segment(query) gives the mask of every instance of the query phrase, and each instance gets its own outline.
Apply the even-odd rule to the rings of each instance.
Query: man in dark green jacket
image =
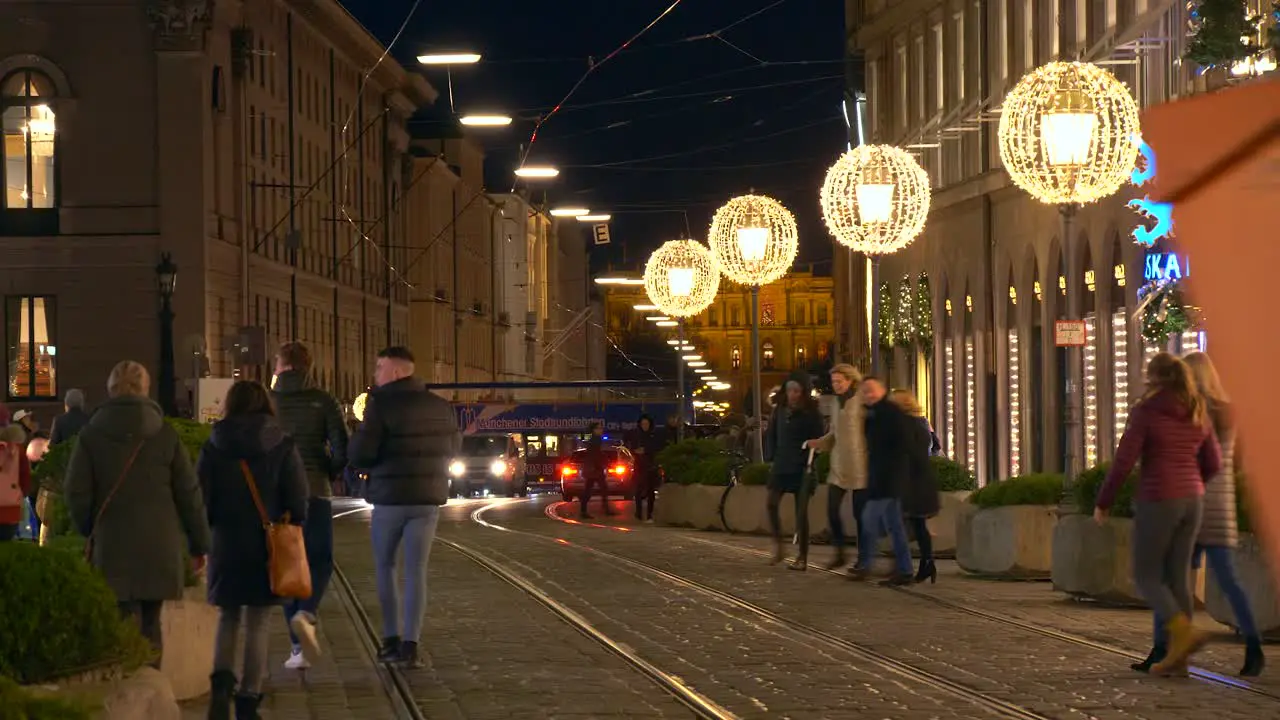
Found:
[[[310,496],[304,530],[304,538],[312,579],[312,596],[306,600],[290,600],[284,606],[294,650],[284,666],[290,669],[306,669],[320,653],[315,630],[316,614],[333,569],[333,539],[331,478],[342,472],[346,465],[347,431],[341,408],[333,396],[310,383],[312,358],[308,348],[298,341],[281,345],[276,358],[276,374],[272,389],[281,427],[293,438],[308,476]]]

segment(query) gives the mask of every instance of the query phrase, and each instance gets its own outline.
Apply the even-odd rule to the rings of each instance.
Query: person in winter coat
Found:
[[[791,376],[785,384],[764,438],[766,455],[771,459],[771,471],[768,483],[767,511],[774,542],[774,554],[772,560],[775,564],[783,559],[783,549],[779,508],[782,496],[787,493],[793,494],[795,501],[796,530],[800,545],[798,554],[789,565],[790,569],[802,571],[807,569],[807,552],[809,544],[808,501],[813,488],[809,487],[806,475],[809,452],[807,448],[810,440],[823,434],[823,420],[811,393],[808,375],[797,373]]]
[[[453,407],[414,377],[415,359],[409,348],[393,346],[379,352],[375,370],[376,388],[368,393],[363,422],[350,439],[348,454],[350,464],[368,473],[366,499],[372,505],[371,530],[377,589],[382,618],[383,641],[378,660],[421,667],[418,644],[425,619],[429,554],[438,523],[440,506],[448,502],[449,490],[448,466],[461,448],[461,437]],[[403,610],[397,585],[397,558],[403,546]]]
[[[1259,675],[1265,664],[1261,638],[1247,596],[1236,575],[1232,551],[1238,542],[1234,452],[1236,429],[1229,401],[1215,367],[1207,354],[1198,351],[1182,358],[1190,369],[1197,389],[1205,400],[1209,417],[1221,450],[1221,468],[1215,477],[1205,485],[1203,510],[1193,567],[1198,568],[1202,556],[1212,571],[1212,576],[1231,606],[1240,632],[1246,640],[1245,662],[1239,674],[1246,677]],[[1162,626],[1156,622],[1155,645],[1167,645]]]
[[[896,389],[890,395],[891,400],[910,420],[911,437],[908,445],[909,467],[901,496],[902,510],[920,551],[920,563],[914,579],[917,584],[927,580],[936,584],[937,573],[932,546],[932,537],[927,521],[940,512],[940,499],[937,478],[929,458],[932,452],[933,434],[931,427],[914,395],[906,389]]]
[[[861,375],[851,364],[837,364],[830,372],[831,383],[839,402],[839,409],[829,432],[819,438],[810,440],[807,446],[831,455],[827,481],[828,489],[828,522],[835,554],[827,568],[832,569],[846,565],[845,536],[841,514],[846,495],[851,495],[855,522],[855,538],[865,502],[867,479],[867,456],[864,424],[865,407],[858,395],[858,385],[861,381]]]
[[[603,512],[607,516],[613,514],[608,504],[608,490],[603,442],[604,425],[594,421],[590,427],[590,435],[587,441],[580,470],[583,478],[583,490],[580,499],[580,518],[591,519],[587,509],[592,495],[593,488],[598,488]]]
[[[66,393],[64,401],[64,413],[55,417],[52,425],[50,437],[50,445],[56,445],[76,437],[83,428],[88,424],[90,417],[89,413],[85,410],[85,397],[83,391],[79,389],[71,389]]]
[[[666,444],[664,434],[658,432],[654,427],[652,419],[648,414],[642,414],[638,420],[636,428],[628,434],[626,445],[634,457],[635,467],[633,472],[635,516],[636,520],[652,521],[655,495],[660,480],[656,457]],[[647,501],[647,513],[645,509]]]
[[[113,368],[107,382],[108,401],[99,408],[81,434],[69,461],[64,482],[64,496],[71,519],[80,533],[89,540],[91,563],[100,570],[116,596],[123,616],[136,620],[158,654],[162,651],[160,617],[163,601],[181,599],[186,575],[182,550],[189,554],[194,572],[201,572],[212,541],[201,490],[188,454],[176,431],[165,422],[161,408],[149,398],[150,376],[140,363],[124,360]]]
[[[883,583],[890,585],[906,585],[914,582],[909,545],[903,520],[903,498],[910,481],[912,451],[918,438],[914,430],[914,424],[899,407],[887,399],[885,386],[878,378],[868,377],[863,380],[861,393],[867,405],[865,426],[868,452],[868,471],[867,500],[861,521],[857,563],[850,573],[851,579],[863,580],[871,573],[874,550],[880,537],[887,534],[891,538],[895,559],[895,574]]]
[[[310,383],[312,357],[308,348],[300,342],[287,342],[280,347],[276,357],[275,380],[272,392],[280,426],[292,439],[305,469],[310,495],[304,530],[304,539],[311,576],[312,594],[305,600],[288,600],[283,606],[292,644],[292,653],[284,665],[290,669],[304,669],[320,655],[315,626],[318,611],[333,570],[332,479],[345,469],[348,436],[341,408],[333,396]]]
[[[1147,393],[1132,410],[1111,467],[1096,500],[1094,519],[1102,524],[1121,486],[1140,460],[1139,484],[1135,499],[1132,549],[1134,582],[1166,631],[1168,640],[1163,646],[1159,637],[1149,657],[1149,663],[1134,668],[1161,675],[1185,674],[1189,657],[1205,643],[1205,635],[1191,625],[1194,606],[1191,565],[1200,525],[1205,484],[1217,477],[1222,468],[1222,455],[1204,402],[1185,363],[1168,353],[1159,353],[1147,366]]]
[[[244,380],[233,383],[224,401],[224,419],[216,423],[198,458],[197,469],[212,537],[208,571],[208,602],[220,610],[215,644],[208,720],[228,720],[233,701],[237,720],[256,718],[268,664],[268,622],[282,599],[273,594],[268,569],[268,547],[258,500],[270,521],[278,522],[287,516],[289,523],[304,525],[309,511],[307,475],[295,441],[287,435],[277,420],[268,391],[258,382]],[[241,623],[245,628],[244,657],[238,657],[237,644]],[[243,663],[238,695],[235,667]]]
[[[27,500],[31,483],[29,462],[23,449],[26,434],[20,426],[6,424],[0,430],[0,541],[11,541],[17,537],[22,518],[22,509]]]

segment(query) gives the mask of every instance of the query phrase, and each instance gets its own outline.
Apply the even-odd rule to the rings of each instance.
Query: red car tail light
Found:
[[[575,467],[568,464],[561,466],[561,475],[564,477],[571,477],[578,474],[578,469]]]
[[[616,464],[611,468],[611,472],[618,476],[625,475],[628,469],[625,464]]]

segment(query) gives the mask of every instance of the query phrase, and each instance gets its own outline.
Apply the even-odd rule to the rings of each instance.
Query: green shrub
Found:
[[[1092,514],[1096,505],[1097,497],[1111,468],[1111,463],[1105,462],[1082,472],[1075,482],[1073,489],[1074,500],[1079,512],[1086,514]],[[1138,484],[1138,474],[1136,468],[1120,487],[1110,511],[1113,517],[1129,518],[1133,517],[1133,503]]]
[[[193,465],[196,461],[200,451],[210,436],[212,429],[212,425],[191,420],[176,418],[166,418],[166,422],[177,431],[180,441],[186,449]]]
[[[0,717],[4,720],[91,720],[101,703],[92,703],[80,697],[51,695],[35,689],[22,687],[10,678],[0,676]]]
[[[41,487],[47,490],[58,493],[62,492],[64,479],[71,455],[77,444],[77,437],[50,447],[42,459],[32,469],[32,479],[40,483]]]
[[[47,550],[28,543],[0,543],[0,674],[24,684],[42,683],[109,663],[122,663],[130,670],[150,660],[151,650],[134,625],[120,618],[115,596],[104,580],[81,559],[70,553]]]
[[[740,484],[754,486],[762,486],[767,484],[771,473],[771,465],[768,463],[752,463],[743,467],[739,474],[739,480]]]
[[[991,508],[1022,505],[1057,505],[1062,493],[1064,476],[1060,474],[1031,474],[1012,478],[988,485],[972,493],[968,498],[968,502],[983,508]]]
[[[729,459],[723,455],[706,459],[693,466],[690,470],[686,471],[689,481],[682,484],[696,484],[714,486],[728,486],[730,481],[729,468]]]
[[[977,489],[977,483],[974,474],[963,464],[943,456],[931,456],[930,461],[938,481],[939,491],[944,492],[954,492],[973,491]]]
[[[704,439],[689,439],[669,445],[659,452],[656,459],[667,480],[681,484],[699,484],[695,476],[700,477],[702,472],[696,468],[707,460],[724,459],[716,441]],[[727,459],[724,464],[727,479]]]

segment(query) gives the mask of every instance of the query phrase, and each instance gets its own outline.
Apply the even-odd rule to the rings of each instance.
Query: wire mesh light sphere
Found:
[[[766,285],[782,277],[789,271],[798,251],[798,231],[794,215],[777,200],[766,196],[750,194],[734,198],[718,209],[713,218],[708,237],[712,254],[721,272],[731,280],[742,285],[755,286]]]
[[[841,156],[828,171],[820,193],[820,200],[823,216],[829,230],[838,242],[857,252],[876,255],[896,252],[911,243],[923,230],[930,209],[931,192],[929,176],[912,155],[897,147],[886,145],[866,145],[857,147]]]
[[[1139,109],[1128,88],[1109,71],[1087,62],[1051,62],[1025,75],[1004,99],[998,130],[1000,157],[1013,182],[1038,200],[1048,204],[1088,203],[1113,195],[1128,179],[1137,162],[1138,147],[1134,139],[1140,132]]]
[[[651,302],[664,314],[675,317],[689,317],[699,314],[712,304],[719,289],[720,274],[710,250],[700,243],[692,240],[676,240],[665,243],[652,254],[646,264],[644,278],[646,292]]]

